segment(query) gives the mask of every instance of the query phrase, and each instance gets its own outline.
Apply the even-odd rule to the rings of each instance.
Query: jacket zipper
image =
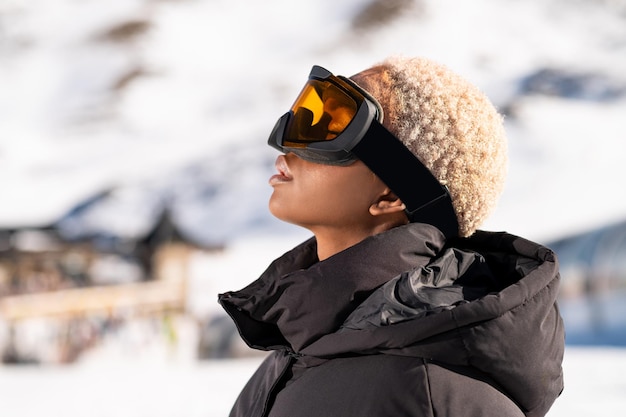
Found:
[[[275,398],[274,392],[282,381],[286,374],[288,370],[297,359],[302,355],[295,352],[290,348],[285,348],[283,352],[284,357],[287,357],[287,360],[280,373],[271,386],[266,396],[261,417],[267,417],[270,411],[270,400]]]

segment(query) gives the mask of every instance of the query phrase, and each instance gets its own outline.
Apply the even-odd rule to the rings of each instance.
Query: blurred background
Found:
[[[307,232],[273,219],[266,208],[276,153],[264,143],[276,120],[288,109],[314,63],[347,77],[393,54],[425,56],[445,64],[479,86],[505,116],[510,152],[509,179],[500,204],[483,229],[508,231],[545,244],[558,252],[562,272],[561,307],[567,331],[566,390],[549,415],[587,416],[599,411],[626,411],[626,197],[623,184],[626,171],[626,0],[349,0],[343,1],[137,0],[0,0],[0,403],[10,416],[56,415],[149,416],[223,416],[262,356],[245,348],[216,302],[217,293],[240,288],[255,279],[274,258],[309,236]]]

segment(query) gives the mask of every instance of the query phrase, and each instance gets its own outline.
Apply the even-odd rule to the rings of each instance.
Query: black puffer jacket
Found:
[[[564,330],[556,303],[559,279],[556,256],[547,248],[505,233],[478,232],[470,238],[446,242],[438,229],[422,224],[410,224],[376,235],[321,262],[317,261],[315,239],[304,242],[272,263],[261,277],[243,290],[220,295],[219,301],[235,321],[243,339],[253,348],[272,351],[242,391],[231,413],[232,417],[354,417],[543,416],[563,389],[561,365],[564,347]]]

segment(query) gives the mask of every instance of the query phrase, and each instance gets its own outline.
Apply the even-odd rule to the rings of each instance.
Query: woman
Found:
[[[502,189],[506,170],[506,140],[500,115],[478,89],[448,69],[427,59],[393,57],[348,79],[314,66],[308,81],[289,112],[279,119],[268,143],[285,153],[276,159],[277,174],[269,180],[274,190],[268,207],[274,216],[312,231],[313,237],[274,261],[258,280],[241,290],[220,295],[219,300],[235,322],[243,339],[253,348],[272,351],[242,391],[231,413],[231,417],[388,416],[544,416],[562,390],[563,327],[556,303],[559,278],[556,256],[546,247],[509,234],[476,231],[494,207]]]

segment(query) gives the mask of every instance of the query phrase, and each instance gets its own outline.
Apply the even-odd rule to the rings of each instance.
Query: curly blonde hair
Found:
[[[459,224],[459,235],[464,237],[472,235],[493,210],[503,189],[507,170],[507,142],[503,124],[503,119],[486,96],[475,86],[442,65],[424,58],[409,58],[396,56],[388,58],[379,64],[350,77],[379,101],[385,113],[383,125],[409,148],[441,183],[448,187]],[[419,183],[415,190],[419,193]]]

